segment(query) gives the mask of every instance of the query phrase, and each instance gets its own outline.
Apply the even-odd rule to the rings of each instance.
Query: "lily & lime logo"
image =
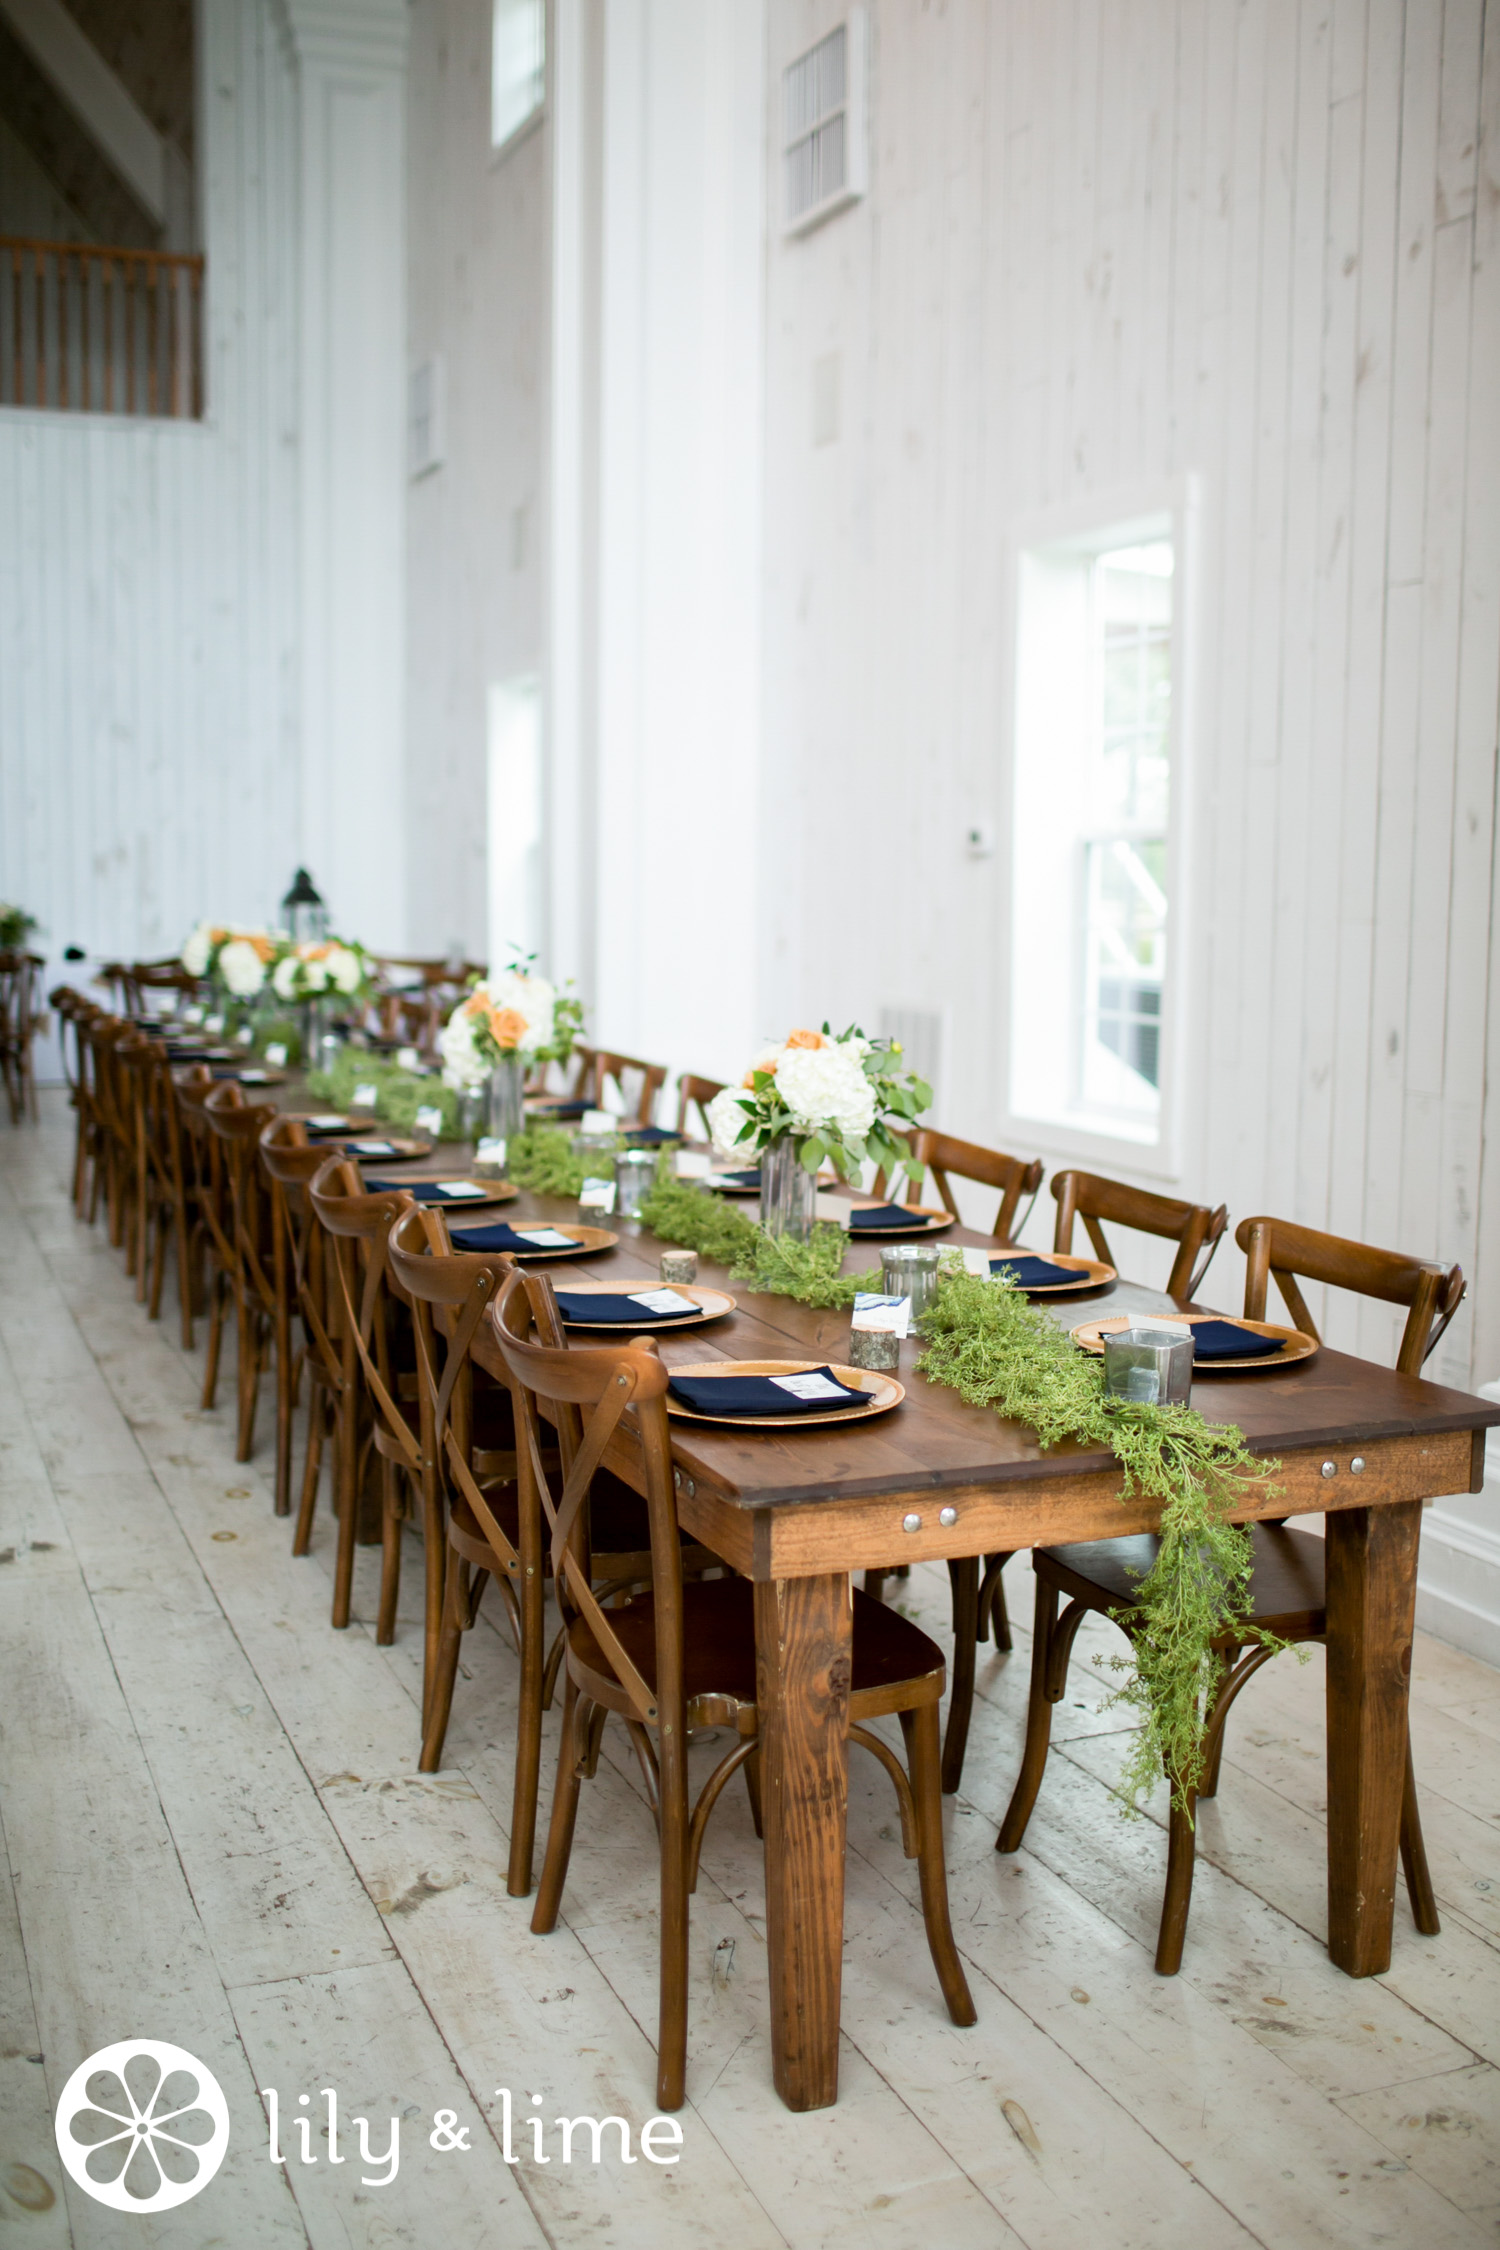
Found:
[[[136,2038],[117,2042],[88,2057],[67,2080],[56,2110],[55,2129],[59,2154],[69,2175],[91,2198],[113,2209],[140,2213],[164,2211],[189,2201],[213,2180],[228,2148],[229,2122],[226,2099],[214,2075],[190,2053],[170,2043]]]

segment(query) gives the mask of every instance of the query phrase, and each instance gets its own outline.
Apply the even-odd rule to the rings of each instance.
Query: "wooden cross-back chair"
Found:
[[[114,1051],[119,1041],[129,1035],[129,1025],[120,1017],[100,1010],[84,1021],[82,1036],[86,1059],[84,1075],[85,1099],[89,1121],[89,1180],[86,1215],[91,1223],[97,1215],[102,1188],[108,1236],[113,1247],[125,1245],[126,1201],[130,1150],[128,1126],[120,1098],[120,1075]]]
[[[621,1104],[621,1121],[624,1126],[648,1127],[654,1123],[656,1100],[666,1080],[666,1066],[599,1049],[590,1049],[589,1054],[589,1090],[594,1108],[605,1108],[605,1084],[612,1083]],[[627,1080],[635,1076],[639,1082],[633,1099],[627,1088]]]
[[[419,1512],[425,1507],[431,1464],[410,1340],[410,1306],[390,1269],[390,1228],[413,1201],[403,1190],[366,1191],[357,1162],[336,1152],[317,1170],[307,1190],[316,1220],[331,1238],[330,1289],[336,1311],[343,1380],[338,1434],[336,1499],[338,1526],[332,1623],[340,1630],[349,1623],[363,1464],[371,1449],[380,1462],[381,1575],[376,1637],[379,1646],[394,1642],[400,1581],[405,1482],[415,1490]]]
[[[688,1908],[709,1815],[733,1772],[744,1766],[754,1805],[758,1796],[755,1606],[775,1593],[736,1577],[693,1583],[684,1581],[665,1400],[668,1374],[650,1337],[616,1349],[565,1350],[535,1341],[529,1289],[547,1291],[545,1277],[508,1277],[490,1323],[514,1382],[523,1508],[536,1508],[549,1540],[553,1571],[573,1611],[565,1644],[565,1702],[546,1859],[531,1928],[543,1934],[556,1926],[569,1862],[581,1779],[595,1772],[604,1725],[611,1713],[621,1718],[638,1759],[657,1826],[660,1860],[660,1985],[657,2102],[667,2112],[684,2102],[688,2001]],[[942,1652],[914,1624],[855,1591],[849,1736],[878,1757],[896,1785],[905,1849],[918,1861],[928,1942],[951,2018],[968,2025],[976,2016],[950,1927],[941,1821],[937,1706],[945,1685]],[[579,1536],[590,1485],[623,1421],[643,1470],[651,1537],[653,1587],[618,1607],[602,1607]],[[710,1774],[691,1810],[686,1759],[690,1729],[729,1726],[740,1738]],[[866,1722],[886,1712],[900,1715],[910,1771]],[[549,1472],[542,1443],[543,1417],[557,1421],[563,1470]],[[577,1447],[561,1441],[571,1423]]]
[[[33,1056],[33,1041],[45,1027],[40,1007],[40,973],[45,964],[42,957],[21,949],[0,951],[0,1076],[4,1080],[12,1124],[18,1124],[25,1118],[37,1119]]]
[[[1104,1614],[1130,1635],[1139,1584],[1157,1558],[1159,1539],[1145,1535],[1034,1550],[1036,1605],[1027,1729],[1022,1765],[997,1841],[997,1851],[1012,1852],[1020,1847],[1045,1772],[1052,1709],[1065,1692],[1068,1663],[1076,1633],[1086,1614]],[[1298,1325],[1315,1334],[1295,1280],[1301,1276],[1409,1307],[1397,1367],[1415,1376],[1465,1293],[1461,1269],[1406,1257],[1264,1217],[1242,1221],[1235,1238],[1248,1257],[1244,1318],[1264,1319],[1267,1275],[1274,1271]],[[1196,1788],[1175,1774],[1168,1828],[1168,1865],[1154,1966],[1166,1976],[1181,1966],[1193,1880],[1196,1802],[1217,1795],[1227,1717],[1242,1688],[1278,1649],[1229,1635],[1215,1645],[1221,1669],[1205,1715],[1204,1762]],[[1321,1642],[1326,1638],[1325,1541],[1282,1521],[1247,1525],[1254,1555],[1247,1614],[1279,1644]],[[1401,1860],[1415,1925],[1423,1935],[1438,1935],[1440,1925],[1423,1842],[1409,1739],[1400,1820]]]
[[[337,1356],[328,1333],[328,1313],[322,1230],[313,1223],[306,1189],[330,1153],[326,1145],[311,1144],[301,1118],[277,1114],[261,1129],[259,1155],[269,1204],[277,1426],[275,1473],[275,1513],[291,1514],[294,1418],[304,1372],[309,1378],[308,1458],[314,1495],[333,1393],[338,1385]]]
[[[133,1173],[132,1205],[133,1253],[137,1301],[146,1303],[150,1319],[159,1319],[169,1237],[176,1233],[185,1349],[191,1346],[191,1228],[182,1163],[181,1132],[167,1059],[160,1039],[138,1035],[120,1040],[114,1049],[121,1071],[121,1098],[129,1107]]]
[[[271,1268],[273,1250],[269,1207],[257,1148],[263,1128],[276,1114],[274,1103],[247,1103],[237,1081],[218,1083],[203,1101],[202,1115],[219,1158],[219,1193],[211,1198],[205,1212],[209,1237],[211,1344],[214,1378],[226,1299],[233,1301],[236,1321],[237,1426],[235,1459],[248,1462],[252,1454],[260,1378],[274,1331],[276,1300]]]
[[[75,1114],[75,1149],[72,1179],[72,1197],[76,1210],[81,1210],[82,1182],[86,1165],[85,1124],[81,1093],[83,1062],[81,1026],[85,1017],[95,1006],[73,987],[60,984],[47,995],[59,1024],[59,1047],[70,1104]]]
[[[1159,1195],[1078,1170],[1067,1170],[1053,1176],[1051,1191],[1058,1204],[1053,1249],[1064,1256],[1071,1252],[1075,1219],[1081,1218],[1098,1259],[1114,1266],[1115,1262],[1100,1223],[1102,1219],[1175,1242],[1177,1246],[1165,1293],[1181,1302],[1191,1301],[1203,1279],[1228,1221],[1224,1204],[1215,1209]]]
[[[725,1088],[723,1083],[689,1073],[681,1073],[678,1079],[678,1104],[676,1122],[676,1131],[684,1136],[688,1133],[690,1109],[697,1109],[701,1138],[711,1139],[707,1112],[710,1104]]]
[[[959,1788],[972,1713],[977,1644],[993,1637],[996,1648],[1008,1652],[1012,1645],[1002,1574],[1010,1553],[985,1555],[982,1576],[979,1557],[950,1558],[948,1565],[951,1586],[954,1658],[943,1754],[943,1789],[950,1794]],[[920,1203],[926,1175],[930,1172],[944,1207],[957,1220],[962,1217],[952,1184],[954,1178],[993,1188],[1001,1195],[992,1232],[999,1244],[1010,1247],[1029,1216],[1045,1173],[1041,1159],[1023,1159],[923,1127],[903,1135],[920,1170],[906,1174],[900,1200]],[[867,1571],[863,1579],[866,1592],[879,1599],[888,1572]],[[887,1193],[884,1171],[877,1174],[873,1193]],[[1030,1197],[1025,1214],[1017,1221],[1022,1196]]]

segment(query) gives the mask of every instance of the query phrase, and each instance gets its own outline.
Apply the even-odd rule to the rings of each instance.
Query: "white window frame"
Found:
[[[1198,600],[1200,498],[1196,478],[1182,478],[1109,492],[1020,520],[1006,542],[1005,590],[1009,659],[1002,699],[1001,847],[997,863],[1004,869],[1000,1046],[1001,1109],[1012,1145],[1038,1146],[1062,1158],[1168,1181],[1181,1177],[1185,1031],[1192,1014],[1196,977],[1192,946],[1196,927],[1188,839],[1193,832],[1195,683],[1193,666]],[[1161,1018],[1157,1116],[1144,1130],[1068,1104],[1027,1104],[1016,1085],[1014,1052],[1016,979],[1024,970],[1013,898],[1013,874],[1018,838],[1017,791],[1025,745],[1022,703],[1026,682],[1022,612],[1025,557],[1080,560],[1163,537],[1174,549],[1169,744],[1171,775],[1166,861],[1169,930]],[[1084,926],[1075,901],[1066,1005],[1082,1006]]]
[[[537,0],[542,33],[542,65],[540,90],[530,109],[520,116],[501,139],[495,140],[495,20],[501,0],[490,0],[491,53],[490,58],[490,161],[492,165],[503,161],[535,130],[547,114],[547,95],[552,33],[548,0]]]

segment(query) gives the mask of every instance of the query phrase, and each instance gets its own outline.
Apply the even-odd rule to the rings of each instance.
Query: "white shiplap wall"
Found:
[[[207,417],[201,422],[123,424],[118,418],[0,411],[0,895],[29,905],[54,956],[71,942],[97,953],[172,950],[200,911],[260,919],[272,914],[294,864],[298,845],[297,602],[296,116],[290,61],[267,0],[206,0],[200,12],[204,240],[207,253]]]
[[[1016,525],[1046,509],[1095,500],[1106,522],[1115,492],[1191,475],[1202,496],[1190,922],[1177,936],[1190,980],[1181,1192],[1463,1262],[1474,1296],[1433,1368],[1464,1382],[1500,1372],[1500,1164],[1484,1169],[1495,760],[1500,618],[1500,16],[1482,0],[1003,0],[948,7],[872,6],[870,196],[804,241],[771,240],[767,313],[766,891],[768,1028],[825,1013],[873,1019],[883,1001],[949,1007],[945,1123],[992,1142],[1004,1107],[1005,859],[967,860],[963,827],[1004,815],[1012,677],[1006,553]],[[839,17],[834,0],[771,0],[770,77]],[[838,435],[813,443],[814,367],[837,358]],[[1385,1354],[1389,1316],[1334,1315],[1334,1337]],[[1232,1251],[1213,1275],[1221,1301],[1240,1287]]]

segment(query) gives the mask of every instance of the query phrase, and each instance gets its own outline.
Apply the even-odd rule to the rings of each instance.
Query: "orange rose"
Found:
[[[489,1005],[487,998],[477,990],[464,1004],[464,1013],[470,1017],[484,1016],[488,1011]]]
[[[515,1008],[491,1009],[489,1016],[489,1029],[497,1045],[503,1050],[512,1050],[518,1046],[528,1029],[526,1018]]]
[[[267,937],[255,936],[249,941],[262,962],[268,962],[273,958],[276,948],[274,942]]]
[[[824,1035],[817,1031],[801,1029],[792,1031],[786,1043],[788,1049],[811,1050],[821,1049],[826,1043]]]

